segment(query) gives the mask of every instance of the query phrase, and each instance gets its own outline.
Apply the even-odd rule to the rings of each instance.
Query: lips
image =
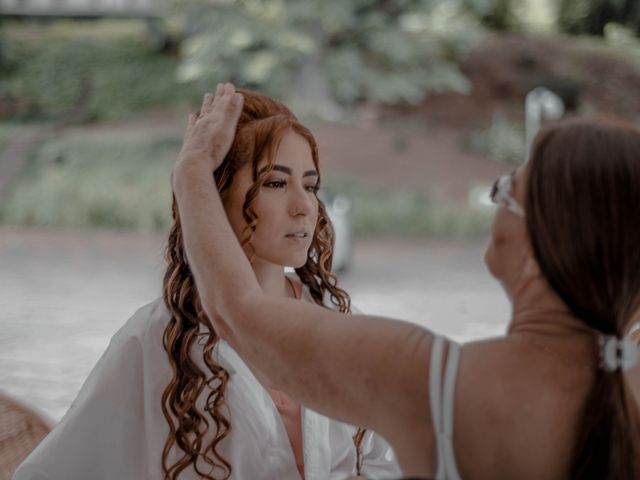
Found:
[[[309,237],[309,233],[306,231],[297,231],[285,235],[285,237],[289,238],[300,239],[304,239]]]

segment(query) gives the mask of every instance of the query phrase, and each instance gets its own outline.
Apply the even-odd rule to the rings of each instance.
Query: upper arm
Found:
[[[392,441],[398,430],[430,428],[430,417],[428,409],[428,361],[432,335],[427,331],[410,323],[383,318],[361,315],[346,315],[313,305],[261,295],[248,297],[231,315],[242,316],[242,321],[232,322],[236,327],[233,331],[234,341],[241,355],[275,385],[315,410],[337,419],[376,430]]]

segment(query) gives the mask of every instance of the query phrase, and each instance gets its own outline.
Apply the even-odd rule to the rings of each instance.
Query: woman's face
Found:
[[[491,274],[501,282],[507,293],[511,297],[527,266],[527,261],[532,261],[530,245],[528,238],[525,218],[511,210],[501,201],[497,208],[492,227],[490,240],[485,253],[485,262]],[[524,206],[527,171],[525,167],[519,167],[512,176],[510,194],[520,207]]]
[[[265,262],[281,266],[300,267],[306,263],[308,251],[312,240],[318,217],[318,173],[314,164],[309,144],[303,137],[289,130],[283,137],[273,163],[273,169],[268,175],[251,207],[258,217],[256,229],[250,240],[255,250],[254,262]],[[235,175],[231,186],[224,198],[224,206],[232,227],[237,237],[242,240],[244,230],[247,225],[242,214],[246,193],[253,184],[251,162],[247,162]],[[262,169],[267,163],[266,159],[259,163],[258,170]]]

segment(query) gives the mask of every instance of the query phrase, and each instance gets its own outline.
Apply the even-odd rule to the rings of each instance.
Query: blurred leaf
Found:
[[[300,91],[293,84],[300,69],[317,53],[321,54],[312,61],[321,62],[319,71],[326,76],[331,94],[341,103],[372,101],[388,103],[417,103],[432,91],[455,90],[464,92],[468,84],[456,66],[456,59],[472,43],[451,41],[446,32],[453,31],[465,37],[463,30],[479,29],[478,24],[469,23],[464,16],[449,15],[452,24],[461,17],[464,27],[458,30],[452,26],[439,30],[429,16],[447,2],[442,0],[299,0],[247,0],[238,2],[179,3],[186,20],[186,29],[193,36],[184,43],[180,79],[199,79],[208,84],[230,79],[242,86],[258,89],[282,99],[291,90]]]

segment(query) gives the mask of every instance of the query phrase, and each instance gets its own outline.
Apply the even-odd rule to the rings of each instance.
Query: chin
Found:
[[[491,258],[493,254],[491,251],[491,244],[489,244],[485,250],[484,253],[484,263],[487,268],[487,269],[491,275],[493,275],[493,271],[491,268]]]
[[[306,255],[304,258],[292,259],[293,260],[286,265],[296,269],[302,267],[306,264],[307,260],[307,259]]]
[[[495,252],[491,241],[487,246],[484,255],[484,262],[490,274],[496,278],[500,278],[495,268]]]

